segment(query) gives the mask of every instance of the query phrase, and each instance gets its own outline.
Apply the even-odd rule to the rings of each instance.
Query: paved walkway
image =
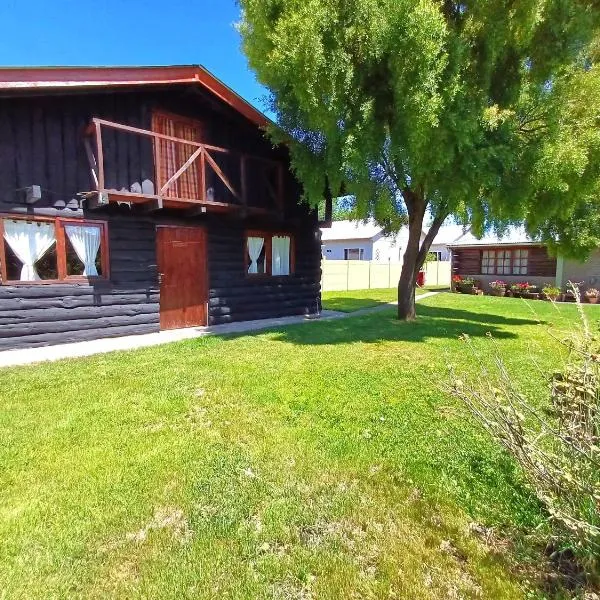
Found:
[[[385,310],[398,303],[395,302],[348,313],[324,310],[319,317],[298,316],[237,322],[229,324],[205,327],[199,327],[162,331],[154,333],[119,337],[17,350],[0,351],[0,367],[23,365],[69,358],[75,358],[116,351],[129,350],[153,346],[211,335],[219,335],[254,331],[319,320],[324,321],[348,318]],[[439,292],[428,292],[416,297],[417,301],[437,294]]]

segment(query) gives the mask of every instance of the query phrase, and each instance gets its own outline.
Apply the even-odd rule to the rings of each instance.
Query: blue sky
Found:
[[[238,20],[239,10],[234,0],[0,0],[0,66],[75,65],[143,65],[202,64],[239,94],[260,109],[264,111],[264,91],[248,68],[234,24]]]

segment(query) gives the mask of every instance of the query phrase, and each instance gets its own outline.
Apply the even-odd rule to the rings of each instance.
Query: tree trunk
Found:
[[[441,210],[434,218],[430,228],[421,245],[421,237],[423,229],[423,222],[427,203],[424,197],[412,192],[404,191],[404,195],[409,219],[409,235],[406,249],[403,258],[403,262],[400,279],[398,285],[398,319],[408,321],[416,319],[415,300],[415,291],[417,277],[433,241],[447,215]]]
[[[417,274],[418,274],[417,263],[420,247],[420,240],[422,233],[422,228],[425,209],[424,202],[421,207],[413,195],[413,200],[407,203],[409,219],[409,235],[407,244],[403,258],[403,263],[400,277],[398,285],[398,319],[407,321],[415,319],[416,315],[415,308],[415,290]]]

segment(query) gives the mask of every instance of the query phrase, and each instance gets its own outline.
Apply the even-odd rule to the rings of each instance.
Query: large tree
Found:
[[[241,31],[244,50],[259,80],[269,89],[279,127],[270,129],[273,139],[290,145],[293,166],[304,187],[306,200],[316,205],[327,186],[334,194],[341,189],[354,197],[354,213],[361,218],[373,217],[390,231],[407,222],[409,235],[399,286],[398,316],[403,319],[415,318],[414,295],[416,276],[443,221],[451,215],[472,225],[476,233],[490,227],[501,230],[510,224],[524,222],[530,232],[568,254],[583,255],[600,242],[599,176],[600,164],[600,87],[593,40],[600,22],[600,5],[592,0],[239,0],[242,7]],[[430,220],[429,231],[421,243],[424,222]]]

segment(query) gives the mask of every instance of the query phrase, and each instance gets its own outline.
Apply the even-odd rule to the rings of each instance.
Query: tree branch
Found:
[[[416,266],[418,271],[424,263],[425,259],[433,241],[438,233],[441,226],[450,213],[447,209],[438,209],[437,213],[434,218],[432,223],[422,243],[418,253]]]

